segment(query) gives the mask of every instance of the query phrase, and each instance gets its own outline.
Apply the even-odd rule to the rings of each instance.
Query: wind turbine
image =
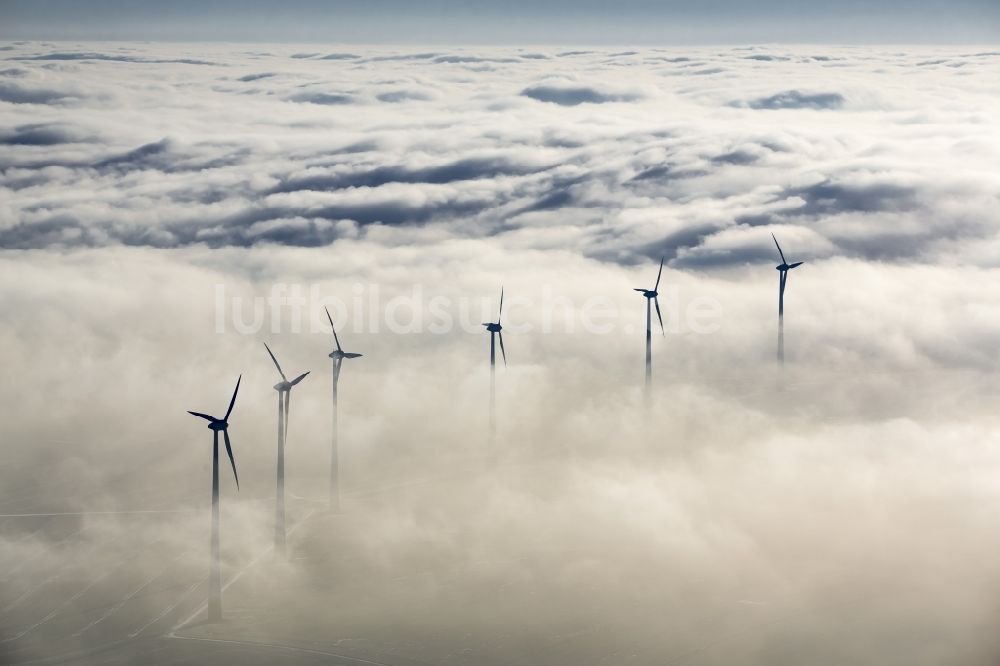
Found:
[[[361,353],[352,353],[343,351],[337,335],[333,321],[328,309],[324,308],[330,322],[337,348],[328,355],[333,360],[332,391],[332,435],[329,504],[329,510],[339,512],[340,508],[339,499],[338,433],[338,407],[337,402],[339,378],[343,359],[362,357]]]
[[[287,440],[288,418],[290,406],[290,390],[305,378],[310,372],[303,373],[291,381],[287,379],[273,353],[265,342],[264,344],[282,379],[282,381],[272,387],[278,392],[278,441],[275,528],[275,552],[283,556],[286,551],[284,472],[284,451]]]
[[[782,263],[775,268],[780,272],[779,285],[779,325],[778,342],[777,359],[779,363],[784,364],[784,345],[783,322],[783,302],[787,279],[788,272],[792,269],[801,265],[803,262],[797,262],[792,264],[788,264],[778,243],[773,233],[771,234],[779,253]]]
[[[222,620],[221,601],[221,584],[219,540],[219,433],[222,432],[228,456],[230,460],[238,490],[239,483],[228,431],[228,419],[233,410],[241,379],[240,375],[235,388],[225,416],[220,419],[203,413],[188,411],[188,413],[209,421],[208,428],[213,431],[213,459],[211,556],[209,582],[208,621],[217,622]]]
[[[662,256],[655,286],[651,289],[634,288],[634,291],[640,292],[647,299],[646,318],[646,337],[645,360],[645,385],[648,398],[651,380],[651,307],[654,303],[661,328],[661,334],[665,335],[660,308],[658,301],[658,287],[662,274],[664,259]]]
[[[499,338],[499,343],[505,366],[506,366],[506,358],[502,335],[502,327],[501,323],[503,299],[504,292],[502,287],[497,320],[495,323],[484,323],[482,324],[490,334],[490,400],[489,423],[489,442],[491,447],[495,441],[496,433],[495,394],[495,343],[497,338]]]

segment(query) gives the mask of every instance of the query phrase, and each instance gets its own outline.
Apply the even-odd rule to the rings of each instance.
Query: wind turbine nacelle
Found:
[[[214,421],[208,424],[209,429],[217,432],[226,430],[229,424],[225,421]]]
[[[290,390],[291,386],[290,382],[280,382],[274,385],[274,389],[280,392]]]
[[[502,326],[498,323],[489,323],[484,325],[489,332],[494,333],[498,333],[502,331]]]

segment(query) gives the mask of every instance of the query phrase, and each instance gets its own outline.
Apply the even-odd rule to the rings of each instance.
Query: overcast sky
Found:
[[[110,39],[352,42],[373,43],[608,43],[633,44],[740,43],[750,42],[833,43],[982,43],[995,42],[1000,34],[1000,5],[992,0],[842,0],[834,2],[775,0],[703,0],[695,3],[676,0],[504,0],[371,0],[364,2],[301,0],[278,2],[267,0],[214,0],[210,2],[134,0],[105,0],[83,3],[70,0],[1,0],[0,5],[0,37],[8,39]]]

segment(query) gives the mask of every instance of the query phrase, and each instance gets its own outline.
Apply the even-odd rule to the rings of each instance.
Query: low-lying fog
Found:
[[[996,53],[953,49],[702,49],[695,52],[292,52],[287,47],[47,45],[13,45],[0,87],[5,202],[0,208],[0,402],[0,661],[54,657],[93,664],[130,654],[164,663],[212,660],[207,650],[258,649],[265,659],[363,660],[383,664],[900,664],[994,664],[1000,655],[1000,482],[997,227]],[[199,624],[208,564],[211,433],[186,410],[222,415],[239,375],[243,377],[230,425],[241,486],[222,467],[223,624]],[[268,342],[288,375],[312,372],[293,392],[286,459],[290,549],[287,562],[272,557],[278,377],[262,343]],[[322,307],[329,306],[347,352],[339,387],[342,514],[326,513],[331,430],[331,335]],[[644,299],[632,289],[653,287],[660,256],[668,259],[659,290],[666,335],[654,322],[652,395],[643,398]],[[498,440],[488,444],[489,336],[480,324],[495,320],[502,285],[507,365],[496,368]],[[786,365],[776,365],[778,264],[772,231],[795,262],[785,299]]]

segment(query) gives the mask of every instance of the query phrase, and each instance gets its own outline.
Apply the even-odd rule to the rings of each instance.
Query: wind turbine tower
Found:
[[[360,353],[345,352],[342,348],[329,310],[325,308],[335,340],[337,348],[328,355],[332,360],[333,369],[332,380],[332,433],[329,501],[329,509],[334,512],[339,512],[340,508],[339,495],[339,462],[338,439],[338,384],[343,360],[361,357]]]
[[[661,328],[661,334],[665,336],[661,312],[658,300],[658,288],[662,274],[662,270],[665,258],[661,257],[658,275],[653,289],[634,288],[634,291],[640,292],[646,299],[646,318],[645,373],[645,388],[647,400],[649,398],[651,385],[651,335],[652,331],[651,320],[651,315],[652,307],[654,304]]]
[[[191,411],[187,413],[209,421],[208,428],[213,431],[212,511],[211,554],[209,580],[208,622],[217,622],[222,620],[221,593],[221,574],[219,540],[219,432],[223,434],[226,450],[230,460],[238,489],[239,483],[228,431],[228,419],[233,410],[241,379],[240,375],[235,388],[225,416],[221,419],[202,413]]]
[[[777,359],[778,363],[784,365],[784,330],[783,323],[784,301],[784,295],[789,271],[799,266],[804,262],[799,262],[788,264],[783,254],[782,250],[773,233],[771,234],[779,253],[782,263],[775,268],[779,271],[779,300],[778,305],[779,323],[778,336]]]
[[[500,303],[496,322],[482,324],[490,334],[490,395],[489,418],[489,441],[491,453],[496,437],[495,373],[495,346],[498,339],[505,366],[506,366],[506,359],[502,333],[501,321],[504,292],[501,287]]]
[[[310,372],[303,373],[291,381],[287,379],[273,353],[268,346],[264,343],[266,349],[281,377],[282,381],[272,387],[278,392],[278,423],[277,466],[274,549],[276,554],[285,555],[287,551],[285,520],[285,493],[284,454],[287,441],[288,422],[290,406],[290,395],[291,389],[304,379]]]

